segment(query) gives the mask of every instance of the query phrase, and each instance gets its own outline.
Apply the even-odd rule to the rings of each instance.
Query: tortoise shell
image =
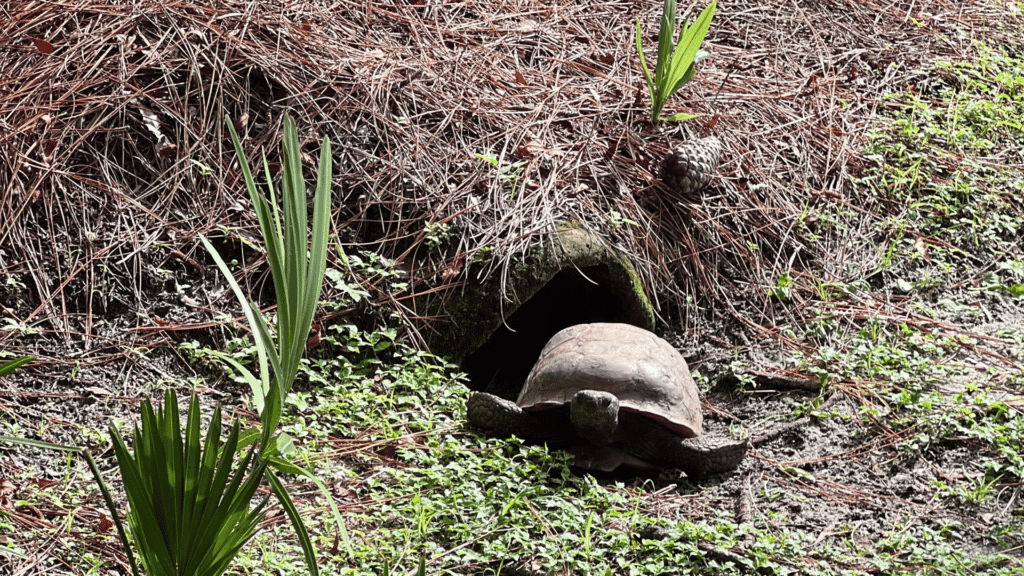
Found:
[[[578,391],[588,389],[613,393],[619,400],[621,410],[637,413],[660,423],[681,437],[687,438],[699,436],[702,431],[702,417],[698,389],[681,354],[663,339],[648,331],[628,324],[610,323],[594,323],[572,326],[559,332],[548,341],[529,375],[517,401],[521,408],[528,411],[538,411],[567,405]]]

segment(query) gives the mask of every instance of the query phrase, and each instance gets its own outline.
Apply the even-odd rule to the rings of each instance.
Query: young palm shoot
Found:
[[[126,516],[145,571],[151,576],[218,576],[224,572],[240,549],[254,534],[257,523],[262,519],[266,501],[250,509],[250,503],[264,476],[267,462],[248,455],[235,467],[234,458],[238,450],[239,426],[235,424],[224,445],[220,445],[221,411],[215,410],[204,445],[200,444],[199,410],[197,398],[192,396],[184,438],[180,427],[176,393],[167,391],[163,407],[154,412],[149,399],[142,403],[141,427],[136,426],[133,436],[135,455],[131,453],[116,428],[111,424],[110,433],[130,508]],[[129,540],[108,487],[98,466],[86,448],[13,437],[0,436],[0,441],[77,454],[85,459],[101,491],[134,575],[140,574]],[[236,471],[229,484],[232,467]]]
[[[176,394],[170,390],[165,393],[164,405],[155,412],[148,399],[142,403],[141,427],[136,426],[133,436],[135,452],[134,457],[116,429],[111,426],[114,449],[130,506],[126,516],[143,565],[150,576],[218,576],[224,572],[244,544],[254,535],[257,524],[262,518],[266,500],[250,510],[250,503],[264,476],[267,460],[253,458],[252,451],[239,463],[233,478],[229,479],[238,447],[239,425],[235,422],[225,444],[221,448],[221,410],[215,409],[204,444],[200,437],[200,409],[195,394],[190,401],[185,434],[181,431]]]
[[[642,68],[649,90],[652,103],[651,122],[656,126],[662,121],[683,121],[698,117],[697,115],[680,113],[665,117],[661,116],[662,110],[670,97],[695,76],[695,64],[708,57],[709,53],[699,49],[708,31],[717,4],[713,1],[696,19],[692,24],[687,25],[692,9],[685,14],[677,43],[674,39],[676,4],[675,0],[665,0],[659,34],[657,65],[653,77],[645,61],[641,36],[642,32],[639,18],[636,19],[636,44]]]
[[[296,376],[314,314],[319,303],[325,270],[330,217],[331,154],[329,140],[325,137],[321,150],[313,209],[312,240],[308,238],[305,183],[302,173],[300,146],[294,121],[289,117],[284,117],[282,190],[283,210],[279,211],[268,162],[264,154],[263,162],[270,198],[263,197],[254,180],[246,156],[230,119],[227,123],[250,197],[255,209],[266,248],[277,299],[277,339],[276,346],[268,323],[255,303],[247,299],[220,255],[208,240],[201,238],[242,306],[254,336],[260,373],[259,379],[236,360],[225,354],[217,354],[236,369],[251,387],[261,422],[261,431],[251,430],[242,433],[238,447],[248,446],[259,437],[261,446],[258,458],[269,461],[265,476],[296,530],[310,574],[318,574],[314,549],[296,508],[275,472],[306,476],[318,486],[330,505],[347,551],[351,551],[343,520],[325,484],[311,472],[286,460],[294,450],[291,438],[277,430],[286,397]]]

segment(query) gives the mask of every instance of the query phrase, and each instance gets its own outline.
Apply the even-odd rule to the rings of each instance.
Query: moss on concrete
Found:
[[[574,268],[596,270],[595,280],[620,300],[623,317],[614,319],[650,329],[654,326],[654,318],[652,306],[643,289],[635,269],[627,259],[600,239],[585,231],[577,223],[566,223],[559,227],[556,234],[539,243],[523,258],[510,264],[505,294],[501,290],[500,274],[493,274],[483,283],[466,285],[458,294],[449,296],[444,310],[440,310],[437,302],[426,304],[432,313],[448,314],[450,322],[435,322],[432,328],[437,331],[427,336],[432,352],[460,361],[484,344],[503,322],[538,292],[561,271]]]

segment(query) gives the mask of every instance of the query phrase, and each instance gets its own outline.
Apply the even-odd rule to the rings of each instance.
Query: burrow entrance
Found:
[[[570,267],[562,269],[528,300],[504,320],[485,342],[463,360],[460,367],[468,374],[472,389],[489,392],[514,401],[545,344],[558,331],[576,324],[598,322],[621,322],[649,328],[650,321],[631,286],[623,286],[621,279],[604,264],[578,268]]]

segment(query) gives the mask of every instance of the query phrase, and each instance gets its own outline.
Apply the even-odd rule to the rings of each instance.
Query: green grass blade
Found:
[[[278,222],[276,215],[276,202],[273,206],[274,216],[271,215],[270,207],[260,192],[253,179],[247,158],[243,150],[239,139],[230,118],[225,118],[240,165],[243,172],[244,181],[251,200],[256,211],[262,234],[266,243],[274,239],[280,240],[279,224],[275,227]],[[263,161],[267,176],[267,183],[271,197],[275,196],[272,181],[269,175],[269,168],[264,154]],[[270,262],[274,276],[279,273],[273,266],[281,264],[280,260]],[[276,247],[280,247],[279,241]]]
[[[267,470],[266,476],[278,500],[291,520],[302,549],[310,574],[314,576],[319,574],[316,558],[316,553],[300,515],[282,483],[271,470]]]
[[[256,211],[262,235],[268,250],[268,259],[275,279],[284,273],[279,268],[282,264],[282,245],[283,239],[277,210],[275,194],[273,184],[265,154],[262,157],[268,188],[271,198],[270,204],[260,192],[252,177],[248,160],[243,150],[239,139],[230,118],[225,118],[242,170],[246,187]],[[278,258],[271,258],[271,254],[276,254]]]
[[[260,364],[261,380],[261,386],[259,390],[253,389],[254,395],[260,398],[265,397],[270,387],[270,372],[267,368],[268,359],[275,373],[279,373],[279,359],[265,321],[258,308],[245,297],[226,264],[213,246],[204,236],[199,236],[201,241],[213,259],[238,300],[242,305],[243,311],[250,326],[257,349]],[[258,412],[262,413],[262,407],[257,404]]]
[[[321,294],[326,263],[327,244],[329,236],[332,169],[331,147],[329,139],[325,137],[322,144],[318,170],[318,176],[314,202],[312,240],[306,276],[303,280],[303,291],[300,295],[293,340],[290,355],[296,369],[304,351],[309,331]],[[282,382],[282,397],[287,396],[291,382]]]
[[[223,572],[238,553],[242,546],[254,536],[257,525],[264,517],[264,513],[268,500],[264,499],[259,505],[250,512],[239,522],[234,525],[234,529],[226,538],[216,554],[211,556],[206,571],[199,573],[205,576],[216,576]]]
[[[199,483],[201,472],[201,447],[200,413],[197,396],[194,392],[190,398],[186,423],[186,429],[184,445],[182,479],[183,488],[181,504],[180,527],[178,534],[178,541],[176,545],[180,559],[187,558],[189,547],[193,532],[192,522],[196,509],[200,502]]]
[[[168,545],[172,548],[175,558],[180,561],[182,551],[180,547],[182,541],[184,509],[185,463],[185,440],[182,431],[176,393],[172,390],[166,390],[165,395],[165,416],[166,420],[164,426],[165,450],[167,454],[167,489],[166,500],[170,507],[169,514],[175,531],[168,535]]]
[[[265,417],[261,423],[262,427],[261,436],[261,452],[266,455],[271,455],[268,451],[271,446],[271,442],[282,413],[283,399],[280,394],[281,387],[276,380],[271,383],[271,388],[268,396],[276,400],[268,402]]]
[[[307,251],[308,225],[306,213],[306,195],[297,132],[293,119],[285,116],[282,144],[283,177],[282,182],[282,198],[284,206],[285,248],[287,259],[285,264],[284,293],[278,292],[279,321],[278,325],[280,352],[288,357],[281,359],[286,372],[282,381],[283,388],[287,389],[293,376],[292,365],[297,366],[297,360],[285,350],[292,350],[298,326],[298,314],[308,262]]]
[[[254,403],[258,414],[262,414],[265,401],[266,390],[263,386],[262,381],[258,379],[243,365],[231,355],[215,350],[207,350],[208,354],[230,365],[242,378],[250,388],[253,393]],[[253,312],[250,306],[250,312]]]
[[[238,504],[235,499],[239,487],[243,480],[245,470],[252,459],[252,451],[248,453],[237,469],[229,485],[227,479],[233,467],[239,429],[237,421],[233,427],[220,458],[217,471],[208,498],[209,504],[205,508],[203,516],[196,528],[197,534],[194,552],[190,557],[184,574],[192,574],[205,573],[210,565],[211,559],[217,556],[223,547],[232,526]],[[248,500],[241,504],[247,509]]]
[[[243,174],[245,184],[256,213],[268,253],[268,259],[275,282],[278,275],[283,273],[280,269],[280,235],[276,233],[276,204],[273,217],[267,202],[260,193],[253,179],[247,158],[243,150],[230,118],[225,118]],[[237,299],[241,302],[251,328],[255,325],[247,300],[238,288],[231,273],[217,252],[205,238],[200,236],[205,246],[232,287]],[[267,368],[267,357],[268,349],[273,349],[273,344],[256,341],[256,343],[264,395],[269,387],[269,372]],[[269,175],[269,168],[264,154],[263,159],[270,193],[273,197],[273,185]]]
[[[116,458],[123,482],[129,505],[128,519],[133,528],[133,535],[143,563],[148,573],[152,571],[150,567],[154,565],[173,566],[173,560],[163,540],[162,531],[156,520],[156,512],[150,497],[151,491],[140,469],[137,461],[132,456],[116,428],[112,424],[109,430]],[[141,432],[136,428],[136,440],[140,439]],[[143,411],[147,406],[149,401],[143,401]],[[140,446],[136,444],[136,452]]]
[[[3,377],[11,373],[34,359],[34,357],[29,356],[20,358],[1,364],[0,365],[0,377]]]
[[[147,547],[158,551],[159,560],[154,560],[154,554],[143,554],[144,558],[150,557],[150,561],[147,565],[147,572],[155,569],[151,566],[156,562],[169,566],[174,566],[176,561],[167,532],[173,530],[173,520],[168,514],[171,506],[167,501],[169,491],[166,446],[163,436],[163,409],[157,415],[149,401],[142,403],[141,426],[135,429],[135,459],[142,484],[138,490],[142,491],[139,496],[140,501],[148,500],[152,513],[147,515],[146,510],[136,511],[134,504],[129,511],[140,525],[152,524],[152,529],[146,531]],[[169,557],[169,561],[162,560],[164,555]]]
[[[658,57],[655,72],[655,84],[660,99],[666,99],[670,94],[666,91],[670,82],[667,75],[669,70],[668,63],[675,47],[674,41],[676,20],[675,18],[676,4],[675,0],[665,0],[659,32]]]
[[[87,450],[74,446],[62,445],[41,441],[4,436],[0,436],[0,442],[4,442],[58,451],[78,454],[85,459],[99,487],[104,500],[110,513],[123,548],[134,576],[140,576],[136,561],[126,532],[118,514],[117,509],[109,489],[103,478],[98,466]],[[21,363],[19,366],[33,358],[29,357],[20,359]]]
[[[83,450],[75,446],[61,445],[38,440],[27,439],[7,436],[0,436],[0,442],[4,442],[23,445],[33,447],[73,453],[79,453]]]
[[[272,216],[265,198],[258,198],[263,210],[259,215],[261,222],[267,222],[266,226],[261,226],[278,302],[278,336],[276,346],[266,321],[254,303],[250,304],[254,312],[254,317],[250,323],[254,336],[270,359],[273,370],[272,376],[262,367],[261,377],[264,385],[263,394],[263,409],[260,413],[265,434],[263,443],[276,428],[283,403],[283,397],[275,391],[275,384],[283,379],[287,379],[288,368],[282,365],[281,342],[287,339],[287,328],[291,314],[291,305],[287,298],[282,297],[288,290],[289,259],[276,196],[272,184],[269,189],[271,197],[269,204],[273,210]],[[269,165],[264,154],[263,160],[265,173],[268,183],[272,181]],[[289,186],[286,175],[282,188]]]
[[[257,427],[244,429],[240,434],[238,444],[238,449],[243,449],[247,448],[259,440],[260,440],[260,429]]]
[[[122,546],[129,561],[133,576],[140,576],[133,551],[122,523],[117,513],[116,507],[108,486],[106,484],[96,463],[87,450],[81,449],[76,450],[86,461],[100,489],[103,498],[111,514],[113,522],[118,533]]]
[[[260,197],[260,203],[264,210],[258,214],[261,220],[267,222],[267,226],[261,226],[264,242],[267,249],[267,259],[271,266],[272,277],[276,296],[278,301],[277,308],[279,333],[278,343],[281,339],[281,326],[287,326],[291,313],[291,303],[280,295],[287,293],[290,257],[286,240],[285,232],[287,223],[282,224],[282,216],[279,210],[277,196],[272,184],[268,184],[269,198],[269,205],[273,213],[267,208],[268,202],[267,198]],[[272,183],[272,175],[265,154],[263,158],[265,176],[268,183]],[[282,197],[287,198],[288,177],[284,176],[282,180]],[[271,340],[266,346],[272,347],[280,356],[280,345],[275,346]],[[287,214],[283,217],[287,220]]]
[[[254,323],[251,326],[254,336],[254,340],[261,342],[265,350],[265,355],[269,360],[273,372],[273,376],[265,372],[262,375],[261,381],[267,385],[266,394],[269,395],[275,380],[279,378],[282,373],[282,368],[280,355],[274,345],[274,341],[267,322],[254,302],[250,302],[250,306]]]
[[[698,114],[678,113],[667,117],[663,117],[662,120],[669,121],[684,121],[700,117],[701,115]]]
[[[297,475],[303,475],[314,483],[322,493],[331,508],[336,524],[346,551],[350,558],[354,556],[346,526],[332,495],[323,481],[310,471],[286,461],[274,457],[270,462],[271,467],[281,473]]]
[[[186,525],[190,529],[183,550],[181,561],[184,566],[191,566],[202,553],[199,540],[199,530],[208,508],[217,505],[216,495],[212,493],[211,488],[213,483],[216,463],[222,428],[222,414],[219,405],[213,414],[199,460],[199,468],[195,482],[195,500],[191,515]],[[190,405],[190,418],[193,411],[198,412],[198,404]]]
[[[219,499],[220,504],[207,533],[213,543],[208,549],[193,572],[198,573],[209,573],[223,558],[223,554],[233,546],[235,542],[248,540],[253,534],[252,530],[259,519],[253,522],[253,512],[249,511],[249,505],[259,486],[265,473],[266,467],[265,461],[258,459],[249,474],[245,474],[246,469],[254,457],[251,450],[236,470],[232,481]],[[239,532],[247,526],[251,527],[248,533]],[[237,427],[231,434],[237,438]],[[261,509],[257,509],[258,515],[262,514]]]
[[[649,90],[652,106],[657,96],[657,93],[655,84],[645,60],[642,43],[642,33],[641,24],[639,18],[636,18],[636,45],[643,73]]]
[[[694,76],[696,71],[695,64],[691,63],[685,74],[680,78],[678,80],[675,85],[671,88],[670,93],[674,94],[676,92],[684,85],[690,81],[691,81]]]
[[[273,279],[275,287],[275,294],[284,288],[283,280],[286,276],[286,260],[287,256],[284,231],[281,213],[279,209],[277,193],[273,183],[273,176],[271,172],[269,163],[264,152],[262,158],[264,173],[267,184],[268,198],[257,194],[262,210],[258,215],[261,221],[261,233],[268,251],[268,261],[271,265]],[[263,222],[267,222],[264,227]]]
[[[162,503],[160,508],[163,512],[166,542],[176,561],[181,561],[177,545],[180,539],[182,497],[181,492],[183,467],[183,441],[177,403],[177,397],[173,390],[166,390],[163,409],[158,415],[160,434],[154,437],[157,459],[149,463],[141,462],[143,472],[154,469],[162,469],[163,474],[160,478],[160,489],[157,493]]]

